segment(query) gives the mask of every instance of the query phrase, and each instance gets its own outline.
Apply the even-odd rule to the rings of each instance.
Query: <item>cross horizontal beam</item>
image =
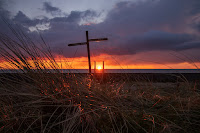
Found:
[[[82,42],[84,43],[80,43],[68,44],[68,46],[73,46],[82,45],[86,45],[88,43],[86,42]]]
[[[108,40],[108,38],[99,38],[97,39],[89,39],[90,43],[92,41],[101,41]]]
[[[89,39],[89,42],[96,41],[101,41],[108,40],[108,38],[99,38],[97,39]],[[68,44],[68,46],[73,46],[82,45],[86,45],[88,43],[86,42],[81,42],[83,43],[78,43]]]

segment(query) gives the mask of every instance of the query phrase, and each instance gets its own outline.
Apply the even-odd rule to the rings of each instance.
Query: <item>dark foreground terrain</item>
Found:
[[[101,73],[94,75],[83,74],[51,73],[36,73],[29,71],[31,72],[25,74],[21,73],[6,73],[0,74],[0,132],[10,133],[13,132],[26,132],[31,133],[38,132],[45,133],[50,132],[57,133],[64,132],[68,133],[77,132],[105,133],[136,132],[144,133],[149,132],[163,133],[167,132],[180,133],[185,132],[198,133],[200,125],[200,74],[125,74],[121,73],[115,74]]]
[[[173,83],[178,82],[200,82],[200,74],[198,73],[155,73],[156,74],[150,73],[105,73],[103,74],[101,73],[91,74],[91,78],[96,79],[100,81],[101,80],[105,82],[114,81],[119,82],[117,81],[136,82],[164,82],[162,83],[171,82]],[[0,73],[0,82],[3,83],[11,81],[15,81],[20,82],[20,81],[33,82],[30,77],[27,76],[27,74],[19,73]],[[58,73],[60,74],[52,73],[46,73],[43,75],[47,77],[56,76],[56,77],[60,76],[67,79],[67,80],[71,80],[71,77],[87,77],[90,75],[86,73]],[[42,75],[39,72],[38,76]],[[35,75],[37,76],[37,72]]]

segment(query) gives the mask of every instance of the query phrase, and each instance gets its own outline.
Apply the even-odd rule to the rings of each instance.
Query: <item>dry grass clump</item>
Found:
[[[10,66],[20,69],[21,73],[10,74],[11,79],[4,75],[1,76],[0,95],[0,132],[52,132],[56,133],[65,132],[113,132],[198,132],[200,124],[200,105],[199,84],[195,83],[189,83],[185,82],[178,85],[172,85],[161,88],[150,82],[146,84],[137,82],[131,83],[137,87],[133,90],[125,87],[126,81],[116,83],[114,82],[101,82],[90,76],[92,75],[80,76],[72,74],[64,74],[59,72],[59,67],[53,57],[49,48],[46,50],[37,47],[33,41],[21,32],[17,32],[11,27],[17,38],[17,41],[5,35],[1,35],[0,40],[0,52],[3,59],[9,62]],[[46,62],[39,60],[44,57],[49,60]],[[44,41],[42,46],[47,46]],[[49,70],[50,67],[54,71]]]

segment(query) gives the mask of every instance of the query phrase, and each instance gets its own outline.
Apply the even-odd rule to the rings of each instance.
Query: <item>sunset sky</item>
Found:
[[[97,66],[101,66],[103,61],[105,61],[105,68],[110,69],[189,69],[196,68],[195,64],[200,67],[200,0],[0,0],[0,16],[5,18],[8,22],[14,26],[20,27],[24,32],[32,38],[37,38],[39,33],[43,36],[45,40],[50,46],[57,61],[63,64],[63,68],[67,68],[88,69],[87,56],[87,47],[85,46],[68,47],[69,42],[70,43],[86,42],[85,31],[89,30],[89,38],[98,38],[107,37],[109,41],[95,42],[90,43],[90,47],[92,64],[93,66],[93,61],[97,61]],[[0,32],[3,33],[10,34],[9,30],[5,23],[0,19]]]

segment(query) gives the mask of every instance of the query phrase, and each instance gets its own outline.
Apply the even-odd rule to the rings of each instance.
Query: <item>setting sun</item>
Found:
[[[98,66],[97,69],[100,70],[102,69],[101,66]]]

